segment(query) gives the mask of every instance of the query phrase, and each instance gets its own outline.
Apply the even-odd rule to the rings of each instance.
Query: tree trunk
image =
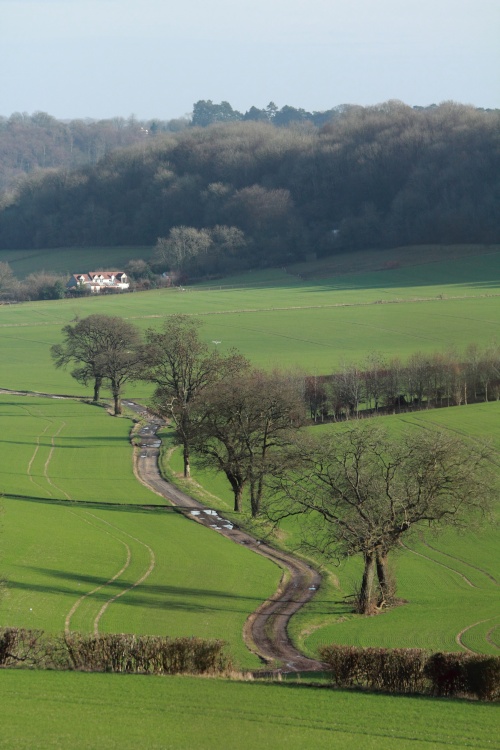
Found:
[[[250,491],[251,513],[254,518],[258,516],[260,512],[261,503],[263,488],[263,478],[261,475],[258,480],[252,482],[250,487]]]
[[[183,446],[183,452],[184,474],[184,478],[190,478],[190,454],[189,445],[185,442]]]
[[[102,384],[102,377],[98,376],[95,377],[94,386],[94,394],[93,401],[98,403],[100,395],[100,391]]]
[[[243,487],[239,485],[233,487],[234,499],[234,512],[241,512],[242,508],[242,497]]]
[[[393,592],[391,589],[391,585],[388,574],[387,563],[387,554],[377,550],[376,559],[376,568],[378,581],[380,589],[380,597],[378,603],[379,607],[390,602],[393,596]]]
[[[364,556],[365,565],[361,587],[359,595],[359,610],[361,614],[369,614],[373,605],[373,588],[375,572],[375,552],[367,552]]]
[[[119,383],[113,379],[111,381],[111,390],[114,401],[114,416],[121,415],[122,411],[121,398],[121,391]]]

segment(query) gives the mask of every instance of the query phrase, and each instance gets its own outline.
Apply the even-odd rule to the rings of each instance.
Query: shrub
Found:
[[[93,635],[77,633],[55,636],[45,636],[43,631],[6,628],[0,630],[0,667],[24,667],[97,672],[114,672],[152,674],[176,674],[180,673],[201,674],[217,674],[228,672],[232,667],[230,659],[225,652],[225,642],[218,640],[205,640],[198,638],[172,638],[155,636],[138,636],[127,634],[111,634]]]
[[[500,657],[472,657],[466,664],[468,692],[474,694],[481,700],[487,700],[492,701],[500,699]]]
[[[463,695],[491,701],[500,699],[500,657],[479,656],[462,653],[446,653],[440,652],[431,654],[419,649],[391,649],[361,648],[337,645],[330,645],[320,649],[320,657],[327,665],[331,673],[331,681],[336,687],[345,688],[355,687],[392,693],[424,693],[436,696],[452,696]]]
[[[433,695],[440,696],[448,696],[466,693],[468,688],[465,664],[470,657],[464,653],[445,653],[439,652],[431,655],[426,663],[425,670],[426,676],[431,680],[431,691]]]
[[[152,674],[199,673],[219,673],[229,670],[231,666],[228,656],[224,653],[225,643],[219,640],[209,641],[197,638],[181,638],[173,639],[166,637],[118,634],[88,635],[77,633],[71,633],[64,638],[72,669],[96,672],[118,672]]]
[[[391,649],[371,648],[364,649],[353,647],[332,645],[323,648],[320,652],[321,659],[327,663],[332,672],[332,681],[338,687],[363,687],[373,690],[382,690],[388,692],[406,693],[423,692],[425,688],[424,667],[427,655],[425,651],[418,649]]]
[[[14,667],[18,666],[31,667],[43,666],[47,661],[47,653],[46,644],[43,638],[43,631],[35,630],[28,630],[21,628],[2,628],[0,631],[0,667]]]

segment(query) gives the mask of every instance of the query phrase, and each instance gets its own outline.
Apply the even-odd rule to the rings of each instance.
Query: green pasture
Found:
[[[236,662],[245,667],[257,667],[259,662],[242,644],[242,629],[247,616],[276,589],[281,573],[272,563],[188,520],[162,504],[162,500],[135,479],[132,469],[132,450],[129,440],[130,420],[110,417],[103,409],[67,400],[0,395],[0,490],[3,511],[0,521],[0,577],[7,581],[0,600],[0,625],[38,628],[55,633],[68,628],[92,633],[95,627],[102,632],[129,632],[178,636],[193,635],[227,640]],[[159,505],[155,510],[144,506]]]
[[[0,394],[0,437],[2,461],[0,492],[43,499],[126,503],[133,504],[151,502],[154,495],[134,478],[129,434],[132,424],[129,420],[110,418],[102,408],[70,400],[15,396]]]
[[[2,727],[0,747],[10,750],[30,750],[34,748],[88,750],[96,748],[130,750],[143,746],[153,750],[162,748],[213,750],[223,747],[236,747],[242,750],[300,750],[304,748],[349,750],[362,747],[368,750],[416,750],[428,748],[498,748],[498,706],[454,700],[368,695],[275,683],[269,684],[177,677],[153,677],[51,672],[29,672],[6,670],[0,673],[0,688],[2,696]]]
[[[106,268],[117,270],[121,270],[130,260],[140,258],[148,261],[155,249],[150,246],[137,246],[129,247],[123,246],[121,247],[94,247],[82,248],[76,247],[48,249],[10,250],[0,250],[0,262],[9,263],[15,275],[19,278],[24,278],[32,273],[43,271],[70,276],[73,273],[94,271]]]
[[[383,271],[340,275],[336,277],[306,280],[278,270],[246,274],[246,286],[174,289],[110,296],[0,306],[0,387],[84,395],[90,392],[76,383],[67,372],[53,368],[49,352],[51,345],[60,341],[62,325],[93,313],[124,316],[142,329],[159,326],[167,315],[182,313],[200,316],[203,322],[202,338],[225,351],[234,346],[258,365],[267,368],[295,368],[314,374],[327,373],[342,364],[361,360],[374,350],[388,357],[399,356],[404,359],[417,350],[432,352],[451,348],[462,349],[470,342],[486,345],[497,339],[500,317],[500,252],[487,254]],[[137,398],[147,398],[151,390],[145,385],[128,386],[128,393]]]
[[[500,580],[499,550],[500,538],[498,525],[489,523],[479,530],[461,534],[449,530],[421,541],[415,539],[405,548],[394,554],[392,564],[397,575],[399,597],[408,602],[379,616],[369,618],[353,615],[345,597],[352,593],[362,574],[362,561],[354,557],[338,567],[332,564],[324,565],[324,583],[314,600],[292,619],[290,631],[297,644],[314,656],[320,646],[334,642],[364,646],[402,647],[449,651],[469,649],[481,653],[500,654],[500,611],[498,607]],[[493,462],[500,467],[500,402],[495,402],[377,418],[377,422],[396,435],[406,429],[441,429],[453,431],[470,440],[488,442],[493,446]],[[197,471],[195,463],[194,482],[199,482],[213,504],[226,512],[232,507],[232,493],[223,475]],[[296,549],[299,541],[299,530],[295,522],[282,523],[279,542],[289,549]],[[178,451],[170,456],[167,470],[178,477],[183,465]],[[344,425],[325,425],[312,428],[313,433],[318,435],[341,429]]]

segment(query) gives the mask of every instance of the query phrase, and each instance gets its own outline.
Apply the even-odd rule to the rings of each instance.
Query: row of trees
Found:
[[[394,601],[394,587],[388,568],[388,555],[407,537],[426,528],[446,524],[460,527],[471,522],[475,515],[488,512],[494,487],[488,466],[489,450],[477,444],[467,446],[457,437],[441,433],[413,431],[394,440],[373,422],[353,425],[320,440],[301,428],[305,425],[303,378],[257,371],[235,350],[224,355],[200,341],[197,321],[187,316],[171,316],[160,331],[149,329],[142,340],[133,325],[119,318],[94,315],[63,328],[63,343],[51,348],[56,367],[77,364],[71,374],[80,382],[94,384],[94,400],[98,401],[102,384],[109,384],[115,401],[115,413],[121,412],[120,397],[123,386],[129,379],[143,379],[155,384],[152,406],[175,426],[177,437],[183,448],[185,476],[189,476],[192,454],[201,466],[224,473],[233,491],[235,512],[243,511],[244,490],[248,491],[251,516],[263,514],[276,524],[289,517],[299,517],[303,533],[302,546],[332,560],[362,554],[364,570],[357,601],[358,610],[366,614]]]
[[[217,227],[235,228],[244,234],[245,242],[233,247],[232,263],[242,268],[263,265],[285,264],[313,253],[329,254],[337,248],[350,249],[434,243],[499,242],[500,216],[498,205],[500,162],[499,114],[448,102],[428,110],[416,110],[398,101],[371,107],[345,107],[321,127],[276,127],[268,121],[244,120],[162,134],[154,138],[147,137],[133,146],[108,153],[93,166],[32,174],[0,202],[0,248],[136,244],[154,245],[158,237],[169,239],[171,231],[183,228],[213,234]],[[214,254],[213,264],[220,263],[220,254]]]
[[[339,371],[327,376],[309,376],[305,378],[304,395],[312,421],[317,422],[327,419],[344,420],[360,416],[361,411],[393,413],[414,409],[453,406],[500,398],[500,345],[495,343],[482,347],[475,343],[467,346],[464,352],[453,351],[431,353],[415,352],[405,363],[398,357],[387,360],[380,354],[373,353],[362,363],[343,366]]]
[[[266,122],[278,127],[285,127],[301,125],[306,123],[310,126],[320,127],[329,121],[341,115],[350,105],[341,105],[325,111],[310,112],[303,109],[287,105],[280,108],[272,101],[264,109],[253,106],[244,113],[234,109],[229,102],[215,103],[211,100],[200,100],[194,104],[191,122],[192,126],[205,127],[215,124],[231,122],[248,121]]]

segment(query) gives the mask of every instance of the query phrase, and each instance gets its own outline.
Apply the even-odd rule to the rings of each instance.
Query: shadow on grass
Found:
[[[21,500],[27,502],[60,506],[73,509],[78,508],[87,509],[113,511],[141,513],[170,512],[181,514],[188,508],[164,504],[146,503],[118,503],[101,501],[70,500],[47,498],[38,496],[3,493],[1,496],[8,499]]]
[[[225,591],[206,588],[169,585],[153,585],[145,583],[139,588],[135,588],[130,597],[121,599],[122,603],[128,606],[168,610],[196,612],[240,612],[247,613],[263,602],[264,597],[242,595]],[[101,604],[134,583],[124,578],[109,582],[103,578],[32,566],[23,566],[24,569],[33,571],[38,574],[54,579],[53,585],[30,583],[9,579],[8,584],[9,589],[57,595],[69,595],[77,598],[98,586],[104,587],[87,598]]]

